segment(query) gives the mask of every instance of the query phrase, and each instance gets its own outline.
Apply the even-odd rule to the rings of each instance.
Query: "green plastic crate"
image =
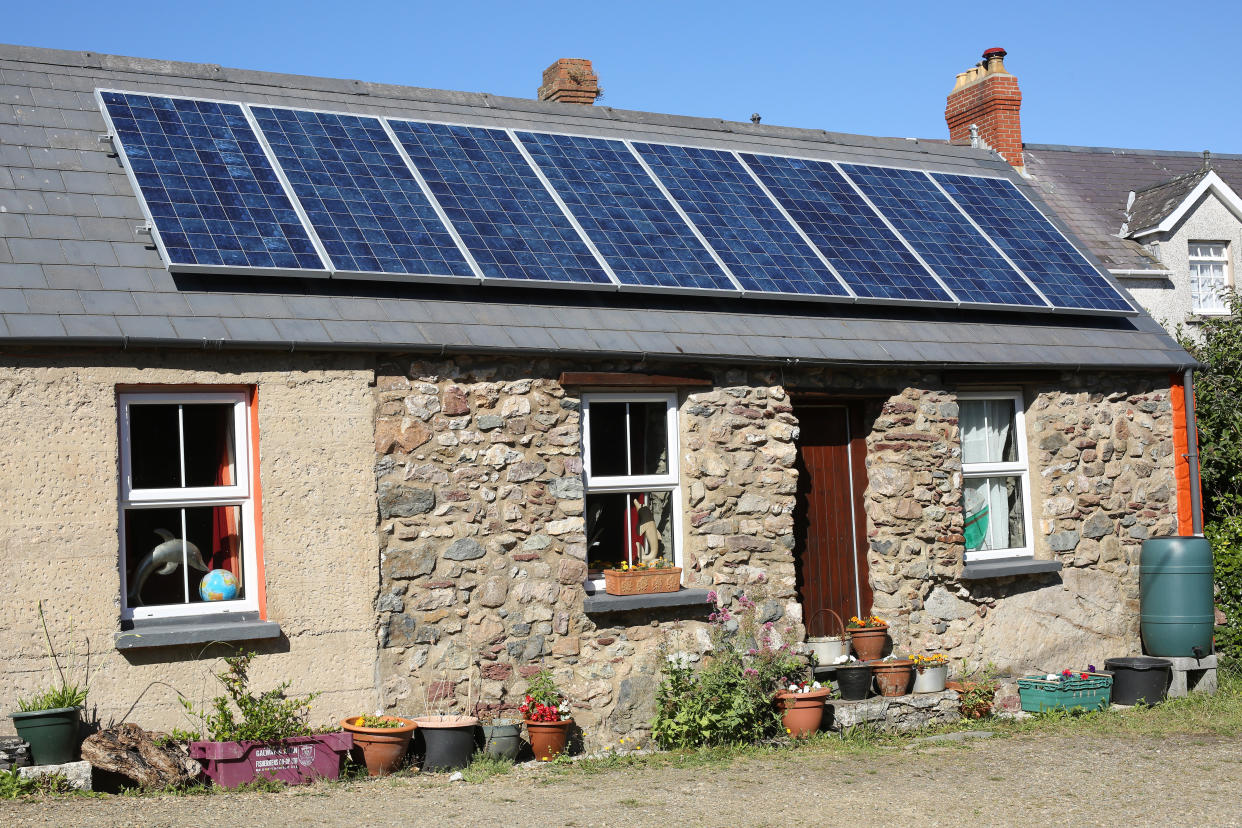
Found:
[[[1080,678],[1081,673],[1076,672],[1074,678],[1050,681],[1041,676],[1031,676],[1019,679],[1018,684],[1022,710],[1028,712],[1042,712],[1052,710],[1098,710],[1108,707],[1112,686],[1112,676],[1095,673],[1087,673],[1088,678]]]

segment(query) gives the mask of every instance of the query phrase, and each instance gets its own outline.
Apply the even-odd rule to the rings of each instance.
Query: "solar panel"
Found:
[[[610,284],[608,275],[508,135],[503,130],[390,120],[391,128],[487,278],[596,284]]]
[[[861,297],[910,300],[952,302],[953,298],[944,290],[829,162],[771,156],[744,154],[743,158],[857,294]]]
[[[843,164],[842,169],[957,296],[962,302],[1044,307],[1044,301],[1023,277],[1011,266],[929,178],[921,171],[849,164]]]
[[[848,293],[732,153],[716,150],[635,142],[637,150],[730,269],[744,290],[788,294],[848,297]]]
[[[103,91],[102,99],[170,264],[283,269],[324,270],[324,265],[239,105],[226,103]]]
[[[1012,183],[1003,179],[935,173],[934,177],[1047,297],[1056,307],[1130,312],[1131,306],[1116,290]]]
[[[377,118],[255,106],[251,110],[337,271],[472,277],[474,273]]]
[[[705,289],[737,291],[734,285],[626,146],[615,140],[524,132],[517,135],[610,266],[622,284],[649,287]]]

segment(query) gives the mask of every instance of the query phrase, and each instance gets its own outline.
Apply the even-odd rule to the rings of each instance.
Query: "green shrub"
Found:
[[[1226,615],[1226,625],[1216,629],[1216,647],[1218,652],[1235,662],[1242,658],[1242,517],[1229,517],[1205,526],[1205,534],[1211,543],[1213,552],[1214,581],[1216,590],[1215,603]]]
[[[319,693],[313,693],[303,697],[286,698],[284,694],[290,683],[285,680],[274,689],[255,696],[249,689],[248,667],[256,653],[249,653],[225,659],[226,669],[216,676],[225,688],[226,695],[213,698],[210,711],[199,711],[185,698],[180,699],[188,713],[201,720],[209,738],[214,741],[274,741],[299,736],[310,735],[312,731],[307,723],[310,703]]]

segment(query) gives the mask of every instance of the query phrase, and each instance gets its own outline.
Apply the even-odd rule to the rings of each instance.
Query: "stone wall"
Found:
[[[6,492],[0,574],[6,586],[0,605],[6,624],[0,643],[0,698],[9,710],[15,699],[54,682],[35,607],[42,600],[53,637],[62,652],[72,646],[92,670],[88,714],[106,722],[130,720],[149,728],[191,727],[177,698],[181,692],[198,704],[220,692],[213,677],[230,648],[203,645],[118,652],[112,642],[119,628],[118,457],[117,384],[245,384],[257,386],[263,542],[268,616],[280,624],[285,638],[252,645],[260,653],[251,670],[257,690],[290,680],[292,693],[322,692],[312,709],[315,723],[328,724],[345,715],[374,708],[376,556],[375,495],[371,444],[374,431],[373,362],[366,356],[261,355],[213,352],[131,353],[65,350],[26,356],[11,352],[0,370],[0,416],[5,424],[5,439],[0,444],[0,490]]]

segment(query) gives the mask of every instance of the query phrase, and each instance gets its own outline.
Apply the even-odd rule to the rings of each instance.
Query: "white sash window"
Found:
[[[964,393],[959,395],[959,421],[962,450],[963,503],[967,560],[983,560],[995,558],[1029,556],[1033,555],[1029,486],[1029,468],[1026,448],[1023,400],[1019,392],[998,392],[994,393]]]

